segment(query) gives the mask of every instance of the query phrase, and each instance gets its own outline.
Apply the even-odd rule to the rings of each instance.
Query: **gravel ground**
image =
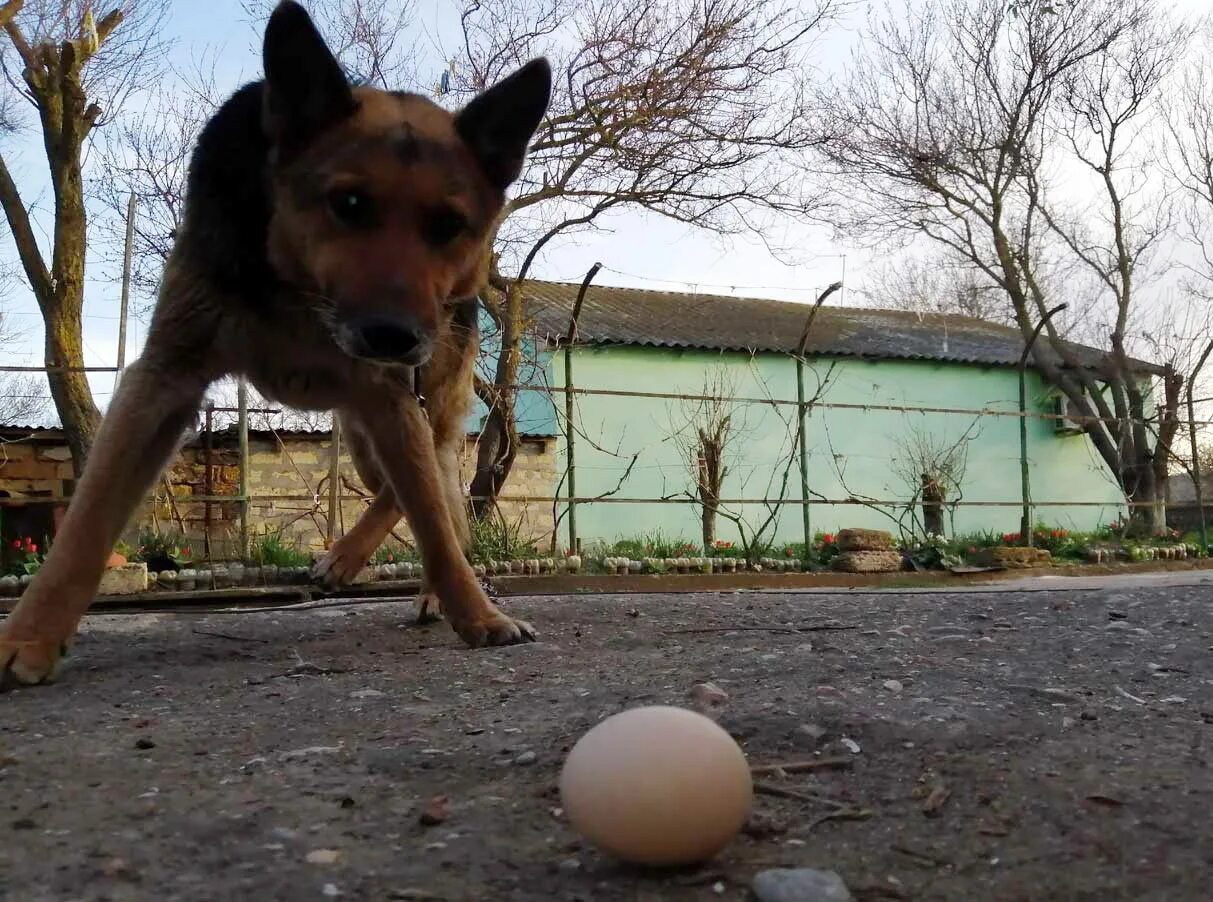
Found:
[[[466,651],[444,626],[415,628],[407,603],[379,603],[255,613],[92,616],[60,685],[0,696],[0,898],[7,900],[663,900],[746,899],[753,874],[768,867],[799,866],[834,869],[858,900],[1207,900],[1213,867],[1213,778],[1209,766],[1213,711],[1213,586],[1190,582],[1089,582],[1076,591],[1020,586],[965,592],[668,594],[504,599],[502,606],[540,628],[542,642],[508,649]],[[729,694],[712,712],[757,765],[840,757],[838,767],[765,775],[748,830],[713,863],[675,873],[644,873],[615,864],[579,842],[562,818],[555,786],[563,755],[601,717],[641,703],[691,704],[691,687],[707,680]]]

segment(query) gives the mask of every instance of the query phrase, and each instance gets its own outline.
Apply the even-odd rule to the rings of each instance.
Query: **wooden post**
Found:
[[[579,548],[576,521],[575,434],[574,417],[575,417],[572,348],[577,339],[577,324],[585,295],[592,280],[602,266],[597,261],[587,272],[576,298],[564,347],[565,415],[565,430],[567,459],[568,535],[568,546],[569,550]]]
[[[127,209],[126,230],[122,278],[117,357],[117,374],[115,378],[115,388],[120,379],[125,366],[131,273],[132,264],[134,231],[136,212],[136,197],[133,192],[129,198]]]
[[[238,414],[240,521],[240,558],[247,557],[249,546],[249,530],[248,517],[249,511],[248,488],[249,452],[248,433],[248,389],[246,383],[242,377],[238,382]]]
[[[334,542],[340,494],[339,489],[340,471],[341,435],[340,418],[334,413],[332,417],[330,452],[329,486],[328,499],[328,520],[326,530],[326,548],[331,548]]]
[[[207,560],[211,557],[212,502],[209,500],[213,493],[213,418],[215,406],[213,401],[208,401],[205,411],[204,464],[204,494],[208,500],[204,501],[204,550]]]

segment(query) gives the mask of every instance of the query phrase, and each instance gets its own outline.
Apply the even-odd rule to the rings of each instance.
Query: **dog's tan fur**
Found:
[[[166,270],[144,353],[123,375],[50,555],[0,632],[0,684],[25,685],[50,680],[89,605],[113,544],[170,457],[212,381],[228,374],[242,374],[267,397],[298,408],[334,410],[340,418],[359,474],[376,497],[365,513],[318,565],[318,576],[333,586],[351,580],[404,514],[423,554],[427,583],[418,602],[422,618],[442,613],[470,646],[515,642],[534,637],[530,625],[508,618],[489,602],[463,555],[468,533],[457,459],[469,403],[477,334],[465,301],[479,284],[489,230],[502,205],[502,189],[457,129],[456,118],[423,98],[358,87],[351,92],[356,110],[273,168],[272,208],[264,253],[278,280],[255,305],[216,273],[188,214]],[[432,352],[419,370],[424,410],[415,392],[414,367],[365,359],[340,346],[338,323],[350,312],[409,316],[429,338]],[[380,213],[371,227],[351,229],[334,219],[317,192],[329,195],[348,182],[377,200]],[[427,240],[427,220],[437,208],[461,224],[450,241]],[[303,11],[286,2],[295,29]]]

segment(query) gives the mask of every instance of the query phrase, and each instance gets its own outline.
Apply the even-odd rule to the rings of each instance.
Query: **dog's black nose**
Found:
[[[414,324],[405,319],[393,317],[372,315],[361,317],[351,325],[363,356],[376,359],[416,363],[421,362],[418,358],[425,353],[428,343],[426,334]]]

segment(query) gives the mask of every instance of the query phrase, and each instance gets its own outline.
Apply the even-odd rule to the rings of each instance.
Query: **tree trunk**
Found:
[[[55,198],[55,225],[51,270],[55,275],[51,297],[40,299],[46,333],[45,360],[48,367],[83,367],[82,313],[84,298],[85,257],[87,229],[79,145],[73,141],[65,146],[47,140],[47,150],[52,169]],[[78,480],[83,471],[100,419],[85,372],[49,372],[48,382],[72,457],[73,470]],[[82,110],[72,109],[74,115],[82,115]]]
[[[494,510],[499,493],[509,476],[517,454],[518,444],[515,397],[517,392],[511,387],[517,383],[521,350],[523,299],[520,285],[513,283],[507,289],[503,314],[500,323],[501,345],[494,378],[490,408],[478,442],[476,469],[470,486],[472,514],[479,522]]]
[[[100,414],[94,403],[86,374],[82,372],[48,372],[49,388],[59,415],[72,458],[73,471],[78,480],[82,472],[100,421]],[[45,362],[48,367],[79,367],[83,359],[82,348],[82,326],[80,310],[78,305],[75,309],[55,308],[44,312],[46,338],[45,345]]]

